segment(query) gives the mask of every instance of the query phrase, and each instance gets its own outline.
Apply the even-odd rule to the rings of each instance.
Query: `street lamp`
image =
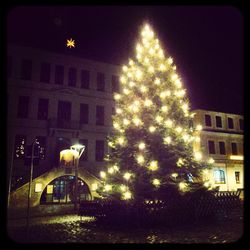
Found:
[[[83,152],[84,152],[85,146],[80,144],[75,144],[71,146],[70,149],[71,150],[75,152],[77,152],[75,159],[75,201],[74,208],[76,212],[77,210],[77,204],[79,199],[77,198],[79,198],[78,189],[78,174],[79,160]]]

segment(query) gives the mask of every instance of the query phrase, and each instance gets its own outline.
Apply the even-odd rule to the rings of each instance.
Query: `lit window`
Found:
[[[215,170],[214,173],[214,180],[216,184],[224,184],[226,183],[225,178],[225,174],[223,170]]]
[[[41,136],[37,136],[36,139],[36,140],[38,144],[38,154],[40,159],[43,160],[45,159],[46,142],[46,137]]]
[[[16,159],[20,159],[24,158],[25,154],[25,148],[26,140],[26,136],[20,135],[16,135],[15,140],[15,157]]]
[[[236,172],[235,173],[235,180],[238,185],[240,182],[240,172],[238,171]]]

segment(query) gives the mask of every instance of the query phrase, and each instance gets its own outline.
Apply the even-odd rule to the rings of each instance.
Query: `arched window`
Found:
[[[67,175],[66,176],[62,176],[55,179],[48,184],[44,190],[41,197],[40,204],[61,204],[74,203],[75,197],[75,176]],[[79,178],[78,179],[78,189],[80,200],[91,200],[91,195],[89,189],[89,188],[86,183]]]

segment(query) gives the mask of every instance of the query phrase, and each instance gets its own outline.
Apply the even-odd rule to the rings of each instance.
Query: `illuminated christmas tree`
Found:
[[[190,113],[188,100],[185,89],[171,57],[165,55],[158,39],[156,39],[154,33],[147,23],[142,30],[140,40],[136,46],[136,56],[134,60],[130,59],[127,65],[123,66],[120,79],[121,87],[121,92],[113,95],[116,102],[116,113],[113,118],[114,135],[109,138],[110,153],[107,157],[108,169],[99,173],[104,185],[97,190],[105,197],[116,197],[120,199],[130,199],[139,200],[147,198],[154,198],[163,197],[169,189],[174,189],[180,192],[188,191],[195,187],[194,183],[202,183],[201,171],[206,165],[202,160],[201,152],[194,152],[193,145],[198,138],[194,135],[199,128],[192,128],[192,119],[194,114]]]

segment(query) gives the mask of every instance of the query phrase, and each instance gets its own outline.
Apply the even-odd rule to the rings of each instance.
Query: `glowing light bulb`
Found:
[[[198,136],[195,137],[195,142],[200,142],[200,137]]]
[[[130,79],[132,77],[132,73],[130,72],[128,72],[127,75]]]
[[[127,95],[131,92],[126,88],[124,88],[123,91],[125,95]]]
[[[197,132],[198,131],[201,131],[202,129],[202,125],[198,124],[196,127]]]
[[[120,125],[116,122],[115,123],[114,121],[113,126],[115,129],[120,129]]]
[[[130,81],[129,84],[130,87],[134,87],[135,85],[136,84],[132,81]]]
[[[152,171],[156,171],[158,168],[158,162],[156,161],[151,161],[149,167],[150,170]]]
[[[204,175],[208,175],[209,172],[208,169],[204,169],[203,172]]]
[[[180,182],[179,185],[180,190],[184,191],[186,187],[186,183],[184,182]]]
[[[154,126],[150,126],[149,129],[149,130],[151,133],[155,132],[156,128]]]
[[[148,70],[151,74],[152,73],[154,72],[154,67],[152,66],[150,66]]]
[[[166,126],[170,128],[170,126],[171,128],[173,124],[172,120],[169,119],[164,122]]]
[[[133,123],[137,126],[139,126],[141,124],[141,120],[139,118],[135,117],[134,119],[133,117]]]
[[[181,133],[182,132],[182,128],[178,126],[179,127],[175,127],[177,128],[175,129],[177,133]]]
[[[209,158],[208,162],[209,164],[213,164],[215,162],[213,158]]]
[[[184,163],[183,159],[181,158],[179,158],[176,164],[177,164],[178,167],[181,167]]]
[[[182,83],[181,83],[180,79],[176,79],[175,82],[175,84],[177,88],[181,88],[182,87]]]
[[[128,119],[124,118],[123,121],[124,126],[125,125],[129,125],[130,123],[130,121]]]
[[[129,63],[130,66],[134,65],[133,59],[132,61],[130,58]]]
[[[162,112],[166,113],[168,111],[168,107],[166,106],[162,106],[161,108]]]
[[[100,171],[100,177],[104,179],[105,177],[106,179],[106,173],[104,171]]]
[[[153,185],[157,187],[160,186],[160,180],[155,178],[154,180],[153,178]]]
[[[174,82],[178,77],[178,75],[177,74],[173,74],[171,77],[171,78]]]
[[[128,172],[127,172],[123,175],[124,179],[129,180],[132,174]]]
[[[126,78],[123,76],[120,77],[120,82],[122,83],[126,83]]]
[[[185,111],[187,111],[189,108],[188,104],[186,103],[185,102],[182,106],[182,109]]]
[[[170,175],[173,177],[176,178],[178,177],[178,174],[176,173],[174,173]]]
[[[163,117],[162,117],[158,115],[157,115],[155,119],[157,123],[161,123],[163,119]]]
[[[152,105],[152,101],[148,99],[147,98],[144,102],[144,104],[146,107],[150,107]]]
[[[137,157],[137,161],[139,164],[143,164],[145,161],[144,157],[142,155],[138,155]]]
[[[172,56],[171,58],[170,56],[167,60],[167,61],[170,66],[173,62]]]
[[[161,71],[165,71],[166,70],[166,66],[164,64],[160,64],[159,70]]]
[[[139,70],[137,70],[135,74],[135,76],[139,81],[142,77],[142,72]]]
[[[121,99],[121,95],[116,93],[114,96],[115,101],[116,100],[120,100]]]
[[[142,142],[138,144],[140,145],[138,146],[140,150],[146,149],[145,148],[145,144],[146,143]]]
[[[127,191],[123,194],[123,199],[126,200],[133,198],[132,197],[132,196],[131,192]]]
[[[205,181],[207,182],[204,182],[204,186],[208,188],[210,185],[209,181]]]
[[[162,50],[159,50],[158,54],[160,58],[163,58],[164,56],[164,54]]]
[[[183,134],[183,136],[182,137],[185,142],[187,142],[189,139],[189,135],[187,134]]]
[[[143,47],[139,44],[136,46],[136,50],[141,53],[143,51]]]
[[[202,159],[202,155],[201,152],[195,152],[194,154],[195,160],[200,161]]]
[[[137,59],[140,60],[142,59],[141,53],[140,55],[139,52],[136,56]]]
[[[104,187],[105,192],[106,191],[110,191],[112,188],[112,186],[108,184],[107,183]]]
[[[125,64],[122,68],[124,72],[127,72],[128,68]]]
[[[113,174],[114,173],[114,169],[115,168],[111,167],[109,168],[108,169],[108,173]]]
[[[121,114],[122,112],[123,111],[119,108],[117,108],[116,111],[117,114]]]
[[[158,50],[159,49],[159,45],[158,42],[155,46],[155,49]]]
[[[164,143],[169,144],[170,144],[172,140],[171,137],[168,136],[164,138]]]
[[[122,184],[120,187],[121,191],[123,191],[123,192],[128,188],[126,186]]]
[[[143,94],[144,93],[147,92],[147,88],[143,85],[141,85],[140,90]]]
[[[119,170],[119,167],[115,164],[113,167],[114,170],[117,171]]]
[[[124,137],[120,137],[117,139],[119,144],[122,145],[124,145],[125,141]]]
[[[157,86],[158,85],[160,84],[160,79],[158,78],[156,78],[154,82]]]

